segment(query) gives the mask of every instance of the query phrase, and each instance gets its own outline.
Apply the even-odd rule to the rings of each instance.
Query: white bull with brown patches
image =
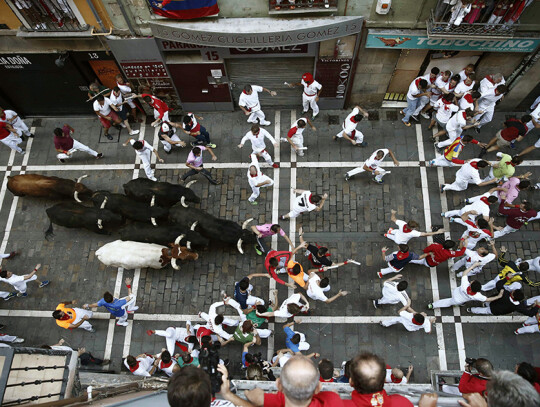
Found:
[[[179,243],[183,236],[179,236],[174,243],[169,244],[169,247],[151,243],[144,243],[132,241],[126,241],[118,240],[106,244],[96,251],[96,255],[103,264],[114,267],[121,267],[125,269],[147,268],[160,269],[165,267],[170,263],[175,270],[179,270],[178,260],[197,260],[199,255],[184,246],[180,246]]]

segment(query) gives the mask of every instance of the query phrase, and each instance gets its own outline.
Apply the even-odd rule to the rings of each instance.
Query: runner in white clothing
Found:
[[[450,119],[453,114],[459,110],[459,107],[455,103],[455,96],[450,93],[444,95],[436,102],[434,106],[434,110],[436,110],[436,114],[432,118],[430,125],[428,126],[428,130],[434,127],[437,122],[439,129],[445,129],[446,125]]]
[[[160,360],[154,358],[154,356],[146,354],[141,354],[136,357],[129,355],[124,360],[124,365],[133,375],[138,376],[147,377],[151,377],[154,373]]]
[[[279,164],[273,162],[272,158],[266,149],[265,138],[268,138],[275,147],[277,147],[277,143],[270,133],[264,129],[260,128],[258,124],[254,124],[249,132],[247,132],[243,138],[237,148],[242,148],[247,140],[251,141],[252,148],[252,154],[254,154],[258,157],[262,157],[267,163],[275,168],[279,168]]]
[[[285,300],[277,310],[271,312],[259,313],[257,310],[256,314],[257,316],[266,318],[273,317],[289,318],[301,312],[307,312],[309,309],[309,303],[306,297],[301,293],[295,293]]]
[[[481,265],[481,262],[476,262],[464,271],[461,280],[460,286],[454,289],[453,293],[451,298],[443,299],[428,304],[428,309],[451,307],[451,306],[462,305],[469,301],[492,302],[502,297],[503,290],[501,290],[497,296],[489,297],[484,296],[481,292],[482,286],[480,282],[476,280],[469,283],[468,274],[477,267]]]
[[[166,154],[170,154],[172,150],[172,146],[174,145],[181,148],[186,147],[186,143],[180,140],[180,139],[176,132],[176,128],[170,123],[163,122],[160,127],[158,134],[158,137],[163,147]]]
[[[373,304],[376,309],[379,305],[388,304],[396,304],[400,302],[405,306],[407,305],[410,299],[406,291],[408,285],[408,281],[396,281],[402,278],[402,274],[397,274],[397,275],[385,281],[384,281],[382,289],[382,298],[373,300]]]
[[[113,88],[111,95],[110,94],[109,98],[111,102],[116,108],[118,115],[122,121],[121,126],[127,129],[131,136],[139,134],[141,130],[133,130],[129,123],[127,109],[124,105],[132,101],[125,101],[123,94],[118,86]]]
[[[260,169],[257,156],[256,154],[250,154],[251,162],[248,169],[247,174],[248,182],[252,190],[252,195],[247,199],[251,204],[256,205],[258,204],[256,200],[260,194],[260,187],[270,187],[274,185],[274,181],[269,177],[263,174]]]
[[[471,268],[475,263],[476,265],[469,273],[469,275],[475,275],[481,272],[483,267],[490,262],[494,260],[497,256],[497,251],[495,247],[494,241],[490,241],[489,243],[492,249],[492,253],[489,253],[488,249],[481,247],[476,250],[472,250],[468,249],[465,250],[465,256],[453,264],[451,271],[457,272],[461,267]],[[456,277],[461,278],[464,273],[460,272],[456,274]]]
[[[42,265],[38,263],[31,273],[24,275],[16,275],[9,271],[4,269],[0,269],[0,281],[12,285],[16,291],[12,292],[8,295],[4,297],[6,301],[16,296],[19,297],[27,297],[27,283],[31,281],[37,281],[39,285],[39,288],[42,288],[49,284],[49,280],[40,281],[35,274]]]
[[[20,144],[24,141],[20,136],[17,130],[11,125],[9,123],[0,121],[0,141],[11,149],[17,152],[22,155],[25,155],[25,150],[18,146]]]
[[[304,90],[302,97],[303,113],[307,113],[311,106],[313,113],[312,118],[314,119],[319,113],[319,108],[317,104],[320,94],[322,90],[322,86],[319,82],[315,81],[311,73],[304,73],[302,76],[301,82],[299,83],[288,84],[289,87],[302,86]]]
[[[28,126],[24,122],[16,112],[12,110],[4,110],[0,107],[0,121],[9,123],[16,130],[18,134],[33,138],[35,136],[29,130]]]
[[[445,233],[445,230],[442,228],[435,232],[421,232],[416,229],[420,226],[417,222],[413,220],[406,222],[402,220],[397,220],[396,215],[397,211],[391,209],[391,221],[395,223],[398,227],[397,229],[391,228],[383,235],[398,244],[407,244],[410,239],[417,237],[425,237]]]
[[[470,109],[465,111],[461,110],[457,111],[447,122],[445,127],[443,128],[433,136],[433,140],[434,140],[445,134],[448,134],[448,139],[442,142],[437,142],[436,147],[440,149],[449,145],[453,143],[457,138],[461,136],[462,132],[467,125],[467,121],[471,119],[475,112]]]
[[[519,257],[515,262],[518,266],[522,263],[528,263],[529,265],[529,270],[536,271],[534,272],[540,273],[540,256],[536,257],[536,258],[528,260],[523,260]]]
[[[135,104],[132,98],[129,98],[134,95],[133,90],[132,92],[131,84],[124,79],[121,74],[117,74],[115,78],[116,80],[117,86],[120,90],[124,99],[126,100],[128,105],[131,109],[131,113],[134,119],[139,122],[142,122],[142,119],[137,119],[137,109]]]
[[[333,140],[337,140],[339,138],[344,138],[349,141],[350,141],[352,145],[357,145],[361,147],[367,146],[367,142],[364,141],[364,136],[362,132],[356,129],[357,125],[364,117],[369,118],[369,113],[365,110],[357,105],[348,116],[347,116],[342,125],[342,131],[341,131],[333,137]]]
[[[331,303],[340,297],[345,296],[349,293],[346,291],[340,290],[337,294],[330,298],[327,297],[325,293],[330,290],[329,280],[326,276],[322,280],[316,271],[312,271],[309,275],[307,284],[308,286],[306,292],[311,299],[316,300],[322,301],[328,304]]]
[[[411,300],[409,299],[406,305],[398,311],[399,317],[388,319],[383,320],[380,324],[384,327],[388,327],[399,323],[403,325],[408,331],[418,331],[422,329],[427,333],[431,333],[432,329],[432,324],[435,323],[435,317],[428,317],[426,313],[418,313],[411,308]]]
[[[165,337],[167,349],[171,355],[175,355],[175,347],[179,341],[178,346],[185,352],[192,352],[194,345],[198,342],[190,321],[186,321],[186,327],[169,327],[165,330],[148,330],[145,332],[149,335],[155,335]]]
[[[478,101],[478,109],[480,110],[474,118],[475,123],[474,125],[476,133],[480,133],[480,128],[484,125],[490,122],[493,118],[496,103],[504,97],[504,95],[508,90],[507,86],[501,84],[494,88],[484,91],[484,92],[480,89],[481,96]]]
[[[471,73],[471,74],[460,81],[455,88],[454,91],[456,98],[460,99],[466,94],[471,92],[475,84],[475,78],[476,78],[474,73]]]
[[[305,212],[317,211],[317,212],[321,210],[328,196],[326,193],[322,196],[315,194],[308,190],[294,189],[292,193],[301,194],[295,198],[292,206],[292,210],[287,214],[280,217],[283,220],[291,218],[295,218],[299,216]]]
[[[208,314],[203,312],[199,313],[200,317],[207,321],[205,327],[218,336],[218,340],[221,342],[222,346],[234,340],[233,335],[224,330],[223,325],[232,326],[238,326],[240,322],[246,321],[246,317],[243,312],[239,303],[233,299],[224,295],[224,300],[211,304]],[[228,305],[234,308],[238,314],[240,318],[239,320],[224,317],[223,314],[217,314],[216,310],[218,306],[223,306]]]
[[[490,189],[487,193],[471,198],[465,199],[466,206],[462,208],[441,213],[441,216],[448,218],[456,216],[460,217],[465,213],[469,212],[469,219],[475,220],[477,216],[481,216],[488,220],[489,220],[490,210],[490,206],[498,202],[498,198],[494,193],[505,189],[498,187]]]
[[[383,184],[383,179],[382,179],[387,172],[380,165],[386,156],[386,155],[390,155],[396,167],[400,165],[396,158],[393,152],[389,149],[381,149],[376,151],[364,162],[363,166],[354,169],[346,173],[345,180],[347,181],[353,176],[360,173],[367,171],[374,175],[375,175],[373,181],[379,184]]]
[[[298,156],[304,156],[304,150],[308,148],[303,145],[304,142],[303,133],[308,123],[314,132],[316,128],[308,118],[299,118],[293,125],[287,134],[287,138],[282,138],[282,141],[290,142],[291,146]]]
[[[239,106],[244,113],[248,116],[247,123],[255,123],[259,122],[260,125],[270,125],[272,122],[265,120],[265,115],[261,108],[259,100],[258,93],[264,91],[268,92],[271,96],[275,96],[278,94],[276,92],[257,85],[245,85],[244,89],[240,96],[239,101]]]
[[[157,369],[165,373],[169,378],[175,373],[181,369],[177,362],[177,359],[171,356],[170,352],[164,349],[160,353],[154,356],[157,360]]]
[[[151,167],[151,156],[152,152],[155,154],[159,162],[161,163],[165,162],[160,157],[157,150],[155,149],[149,144],[143,140],[134,140],[130,138],[122,145],[126,146],[130,143],[134,149],[136,153],[140,158],[143,164],[143,167],[147,178],[153,181],[157,181],[156,177],[154,176],[154,172]]]
[[[483,183],[479,173],[479,169],[488,167],[490,164],[484,160],[478,159],[473,159],[465,163],[456,173],[455,180],[452,184],[442,184],[440,188],[441,193],[448,190],[459,191],[466,190],[469,184],[475,184],[479,186],[485,186],[496,182],[496,178]]]

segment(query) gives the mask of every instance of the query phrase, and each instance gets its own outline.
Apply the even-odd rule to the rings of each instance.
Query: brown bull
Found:
[[[76,181],[52,176],[45,176],[37,174],[25,174],[8,177],[7,187],[15,196],[24,196],[54,199],[64,199],[73,198],[79,202],[90,199],[93,192],[80,182],[86,175],[79,178]]]
[[[178,269],[176,263],[176,259],[183,260],[197,260],[199,256],[198,254],[192,251],[185,246],[181,246],[175,243],[169,243],[170,248],[162,248],[162,254],[159,260],[163,267],[172,261],[173,268]]]

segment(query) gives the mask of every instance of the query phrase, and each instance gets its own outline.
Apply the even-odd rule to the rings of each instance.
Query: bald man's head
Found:
[[[369,394],[382,391],[384,387],[384,383],[386,372],[386,366],[384,360],[375,354],[365,352],[355,357],[352,361],[350,369],[350,383],[358,393],[365,394]]]
[[[280,380],[282,391],[287,399],[297,403],[310,401],[318,387],[319,383],[319,373],[316,367],[308,357],[298,355],[292,357],[284,366],[281,371]]]

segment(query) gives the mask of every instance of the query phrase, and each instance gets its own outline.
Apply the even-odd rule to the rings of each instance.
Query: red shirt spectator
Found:
[[[504,123],[505,127],[501,131],[501,137],[507,141],[511,142],[516,139],[520,136],[525,136],[528,130],[526,125],[518,119],[514,118],[510,118]]]
[[[161,100],[149,94],[141,94],[142,98],[148,97],[152,100],[148,104],[158,111],[159,115],[159,118],[162,119],[165,113],[169,111],[169,108],[167,104]]]
[[[431,256],[426,257],[427,262],[432,268],[447,260],[451,258],[458,257],[464,255],[466,247],[464,247],[458,251],[445,249],[441,244],[437,243],[433,243],[424,249],[424,253],[433,253],[433,257]]]
[[[458,389],[462,394],[473,393],[479,393],[483,395],[486,389],[486,384],[487,386],[488,379],[474,375],[466,371],[462,376],[459,383]]]
[[[520,208],[520,205],[516,205],[512,208],[508,208],[504,206],[504,201],[499,206],[499,212],[503,215],[507,215],[506,222],[507,225],[515,229],[520,229],[529,219],[534,217],[537,215],[537,211],[530,209],[525,211]]]
[[[313,407],[338,407],[343,406],[344,401],[340,398],[338,394],[328,391],[323,391],[314,395],[311,402],[308,406]],[[274,394],[264,394],[264,407],[285,407],[285,398],[283,393],[279,392]]]
[[[351,395],[351,400],[342,400],[343,406],[356,407],[374,407],[372,406],[381,407],[413,407],[413,405],[406,397],[399,395],[388,395],[385,390],[379,392],[368,394],[361,394],[354,390]]]

